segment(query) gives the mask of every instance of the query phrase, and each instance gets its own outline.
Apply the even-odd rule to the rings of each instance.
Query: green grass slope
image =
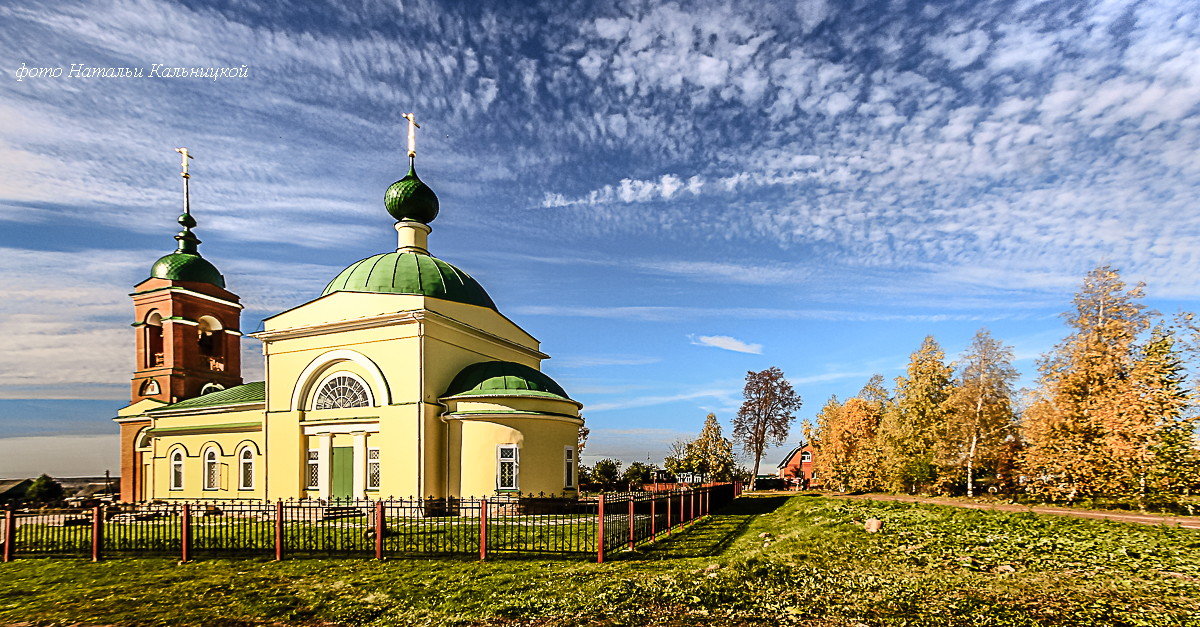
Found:
[[[452,560],[296,560],[275,563],[249,559],[201,561],[181,566],[163,559],[116,560],[95,564],[73,560],[26,559],[0,566],[0,623],[158,625],[436,625],[459,624],[512,625],[972,625],[1097,625],[1200,626],[1200,532],[1184,529],[895,503],[844,501],[799,496],[745,497],[725,511],[676,536],[636,552],[616,554],[605,564],[527,559],[500,559],[486,563]],[[882,533],[867,534],[860,523],[871,516],[885,521]]]

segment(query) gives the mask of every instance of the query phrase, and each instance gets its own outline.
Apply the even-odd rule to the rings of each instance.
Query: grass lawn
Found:
[[[908,504],[834,500],[802,496],[746,497],[685,533],[638,552],[614,554],[606,564],[559,560],[499,559],[484,564],[465,560],[296,560],[274,563],[261,560],[207,560],[181,566],[164,559],[123,559],[94,564],[77,560],[28,559],[0,565],[0,623],[160,625],[357,624],[386,625],[498,624],[503,625],[775,625],[1105,625],[1200,626],[1200,532],[1175,528]],[[882,533],[866,534],[860,522],[871,515],[886,521]]]

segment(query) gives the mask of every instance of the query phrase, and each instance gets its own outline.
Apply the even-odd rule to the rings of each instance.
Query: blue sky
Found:
[[[1106,262],[1147,283],[1151,304],[1165,312],[1196,308],[1200,234],[1200,7],[1194,2],[801,2],[772,4],[617,2],[336,4],[111,0],[92,3],[5,3],[0,11],[0,326],[0,476],[44,470],[77,475],[115,467],[113,411],[125,401],[133,351],[128,293],[172,242],[179,202],[176,145],[193,149],[193,205],[203,249],[247,305],[243,327],[252,331],[263,317],[316,297],[327,281],[349,263],[396,245],[381,194],[403,171],[403,112],[415,111],[421,123],[419,170],[443,201],[430,248],[479,279],[504,312],[543,341],[547,370],[588,407],[590,456],[659,460],[671,440],[696,432],[710,410],[729,425],[746,371],[780,365],[806,400],[800,418],[810,419],[830,394],[852,395],[875,371],[894,378],[927,333],[936,336],[953,356],[981,326],[1014,346],[1027,384],[1038,357],[1065,334],[1059,315],[1087,269]],[[149,68],[153,65],[248,68],[246,78],[69,78],[70,65]],[[15,78],[20,65],[64,68],[63,77]],[[256,344],[248,341],[247,379],[262,375]]]

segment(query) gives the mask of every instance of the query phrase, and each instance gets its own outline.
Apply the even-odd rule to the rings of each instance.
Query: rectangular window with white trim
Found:
[[[564,451],[565,475],[564,487],[567,489],[574,489],[576,486],[576,472],[575,447],[567,446]]]
[[[310,449],[307,453],[307,462],[306,477],[307,488],[314,490],[319,488],[320,466],[319,451]]]
[[[381,468],[380,467],[380,449],[368,449],[367,454],[367,483],[366,488],[369,490],[378,490],[380,487]]]
[[[497,446],[497,489],[501,491],[519,491],[519,453],[517,445],[505,444]]]

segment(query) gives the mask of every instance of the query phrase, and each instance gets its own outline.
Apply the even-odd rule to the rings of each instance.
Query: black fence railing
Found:
[[[411,498],[326,500],[158,502],[76,509],[7,510],[0,519],[0,554],[5,562],[18,557],[78,557],[99,560],[106,556],[179,556],[184,563],[196,557],[271,556],[278,560],[293,556],[358,557],[469,555],[485,559],[490,555],[510,554],[582,556],[592,555],[601,562],[609,552],[650,542],[729,503],[741,492],[738,484],[710,484],[687,489],[657,492],[606,494],[588,498],[517,495],[482,498]]]

